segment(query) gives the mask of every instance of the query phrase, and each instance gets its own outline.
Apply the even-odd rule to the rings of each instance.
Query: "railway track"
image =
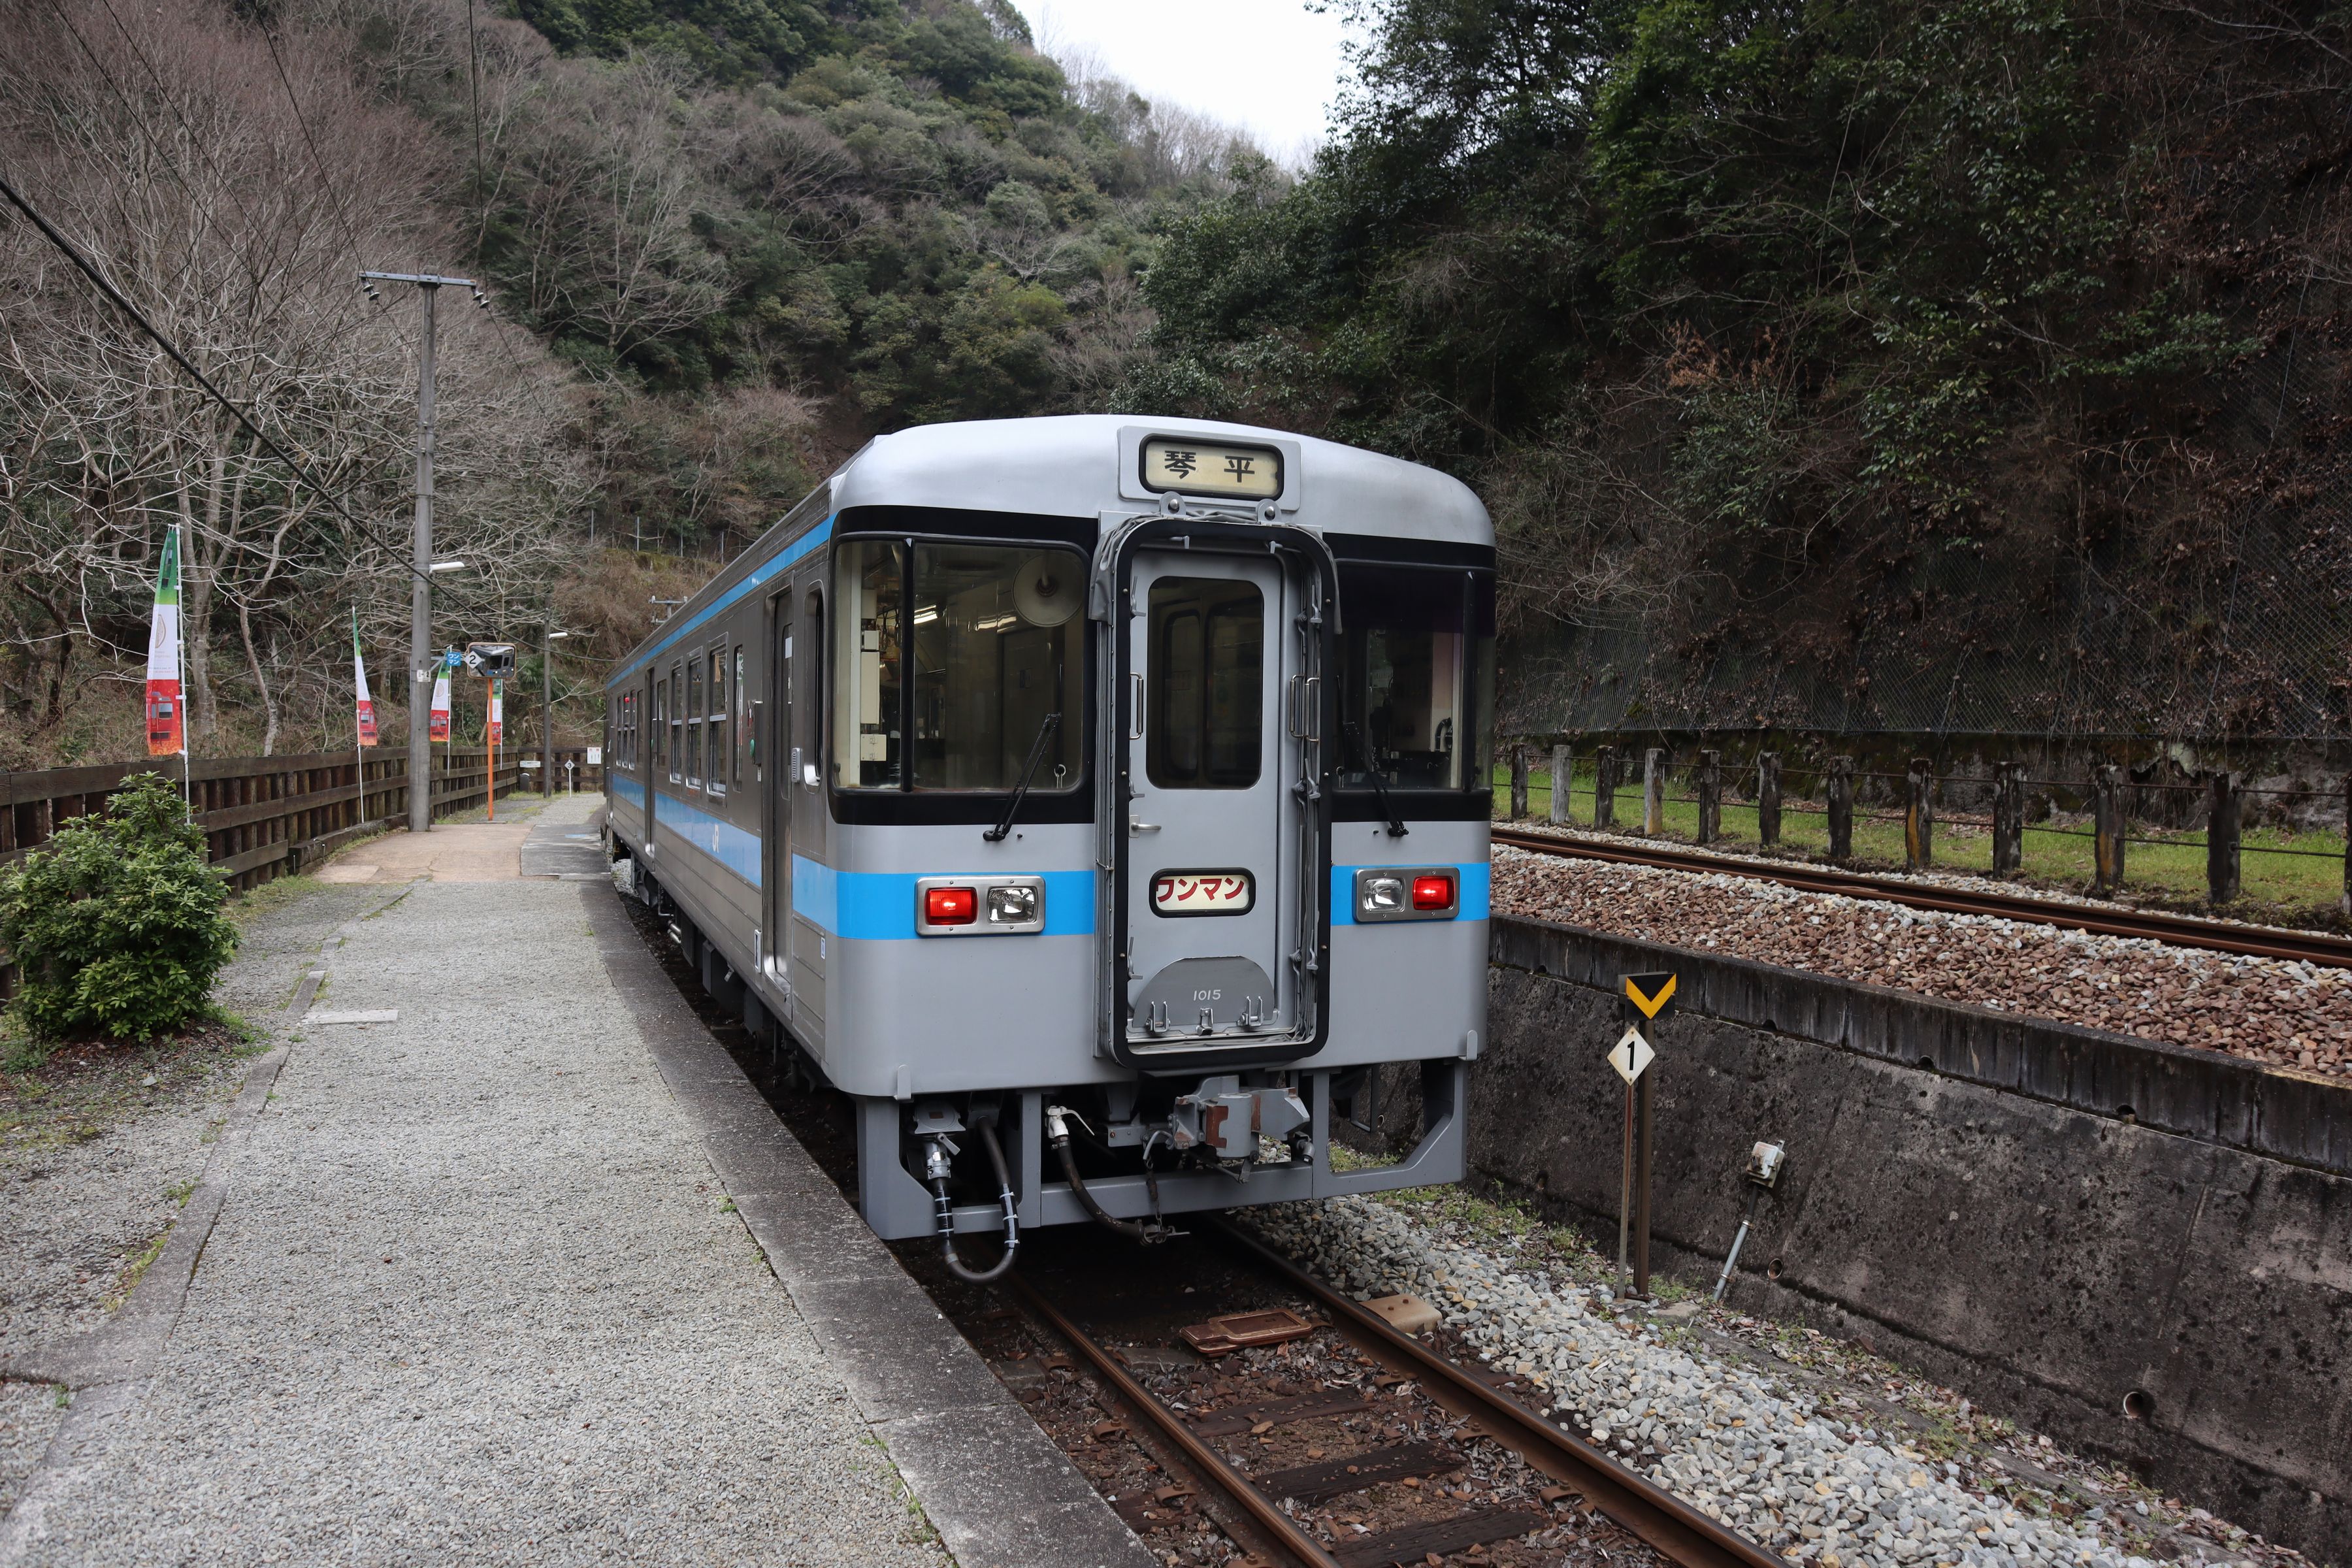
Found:
[[[2023,894],[2009,895],[1923,884],[1811,865],[1788,865],[1663,846],[1603,844],[1497,826],[1491,833],[1494,843],[1545,855],[1748,878],[1802,890],[1879,900],[1927,910],[1986,916],[2242,955],[2352,969],[2352,939],[2282,928],[2244,926],[2187,916],[2073,905]]]
[[[1171,1484],[1115,1497],[1114,1505],[1155,1549],[1213,1518],[1253,1561],[1339,1568],[1389,1568],[1395,1564],[1624,1563],[1627,1552],[1695,1568],[1784,1568],[1780,1558],[1601,1454],[1512,1395],[1516,1384],[1457,1363],[1287,1261],[1240,1227],[1220,1219],[1190,1239],[1150,1251],[1108,1300],[1097,1249],[1087,1249],[1093,1271],[1025,1268],[1000,1286],[1038,1325],[1072,1352],[1138,1426],[1135,1440],[1162,1459]],[[1202,1335],[1210,1325],[1232,1326],[1242,1344],[1227,1353]],[[1205,1508],[1187,1501],[1202,1487],[1215,1494]]]

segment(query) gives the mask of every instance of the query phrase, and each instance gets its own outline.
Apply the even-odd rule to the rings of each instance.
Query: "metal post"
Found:
[[[1906,870],[1917,871],[1932,866],[1932,765],[1929,758],[1913,758],[1906,772],[1906,798],[1904,822]]]
[[[1720,752],[1716,750],[1700,750],[1696,774],[1698,814],[1696,842],[1702,846],[1713,843],[1720,837],[1721,779],[1719,764]]]
[[[2095,863],[2094,892],[2110,896],[2121,890],[2125,874],[2125,826],[2121,771],[2116,764],[2102,764],[2093,769]]]
[[[1780,759],[1776,752],[1762,752],[1757,757],[1758,781],[1758,806],[1759,844],[1765,847],[1775,847],[1780,843],[1781,824],[1781,792]]]
[[[1570,748],[1565,745],[1554,745],[1551,753],[1550,784],[1548,817],[1550,824],[1557,826],[1566,825],[1569,821],[1569,805],[1572,784],[1572,768]]]
[[[543,799],[552,800],[552,773],[554,756],[551,726],[551,699],[552,611],[551,606],[543,628],[542,662],[541,720],[542,735],[541,780]]]
[[[2221,770],[2210,777],[2210,802],[2207,829],[2209,900],[2217,906],[2237,898],[2242,890],[2241,860],[2242,801],[2242,780],[2237,773]]]
[[[1634,1185],[1633,1227],[1633,1280],[1634,1295],[1646,1299],[1650,1294],[1650,1252],[1653,1139],[1653,1104],[1652,1079],[1656,1070],[1654,1062],[1651,1069],[1643,1073],[1634,1084]]]
[[[1621,1169],[1621,1205],[1616,1293],[1621,1299],[1626,1291],[1635,1159],[1634,1138],[1635,1118],[1635,1089],[1633,1082],[1625,1085]]]
[[[430,577],[434,494],[436,303],[438,285],[420,285],[423,310],[412,561],[411,697],[409,707],[409,770],[413,784],[420,776],[427,782],[425,790],[410,789],[409,827],[412,832],[428,832],[431,824],[429,714],[433,672],[429,666],[431,635]]]
[[[1992,873],[1997,879],[2017,875],[2021,868],[2021,838],[2023,824],[2023,764],[2017,763],[2000,763],[1994,764],[1994,784],[1992,841]]]
[[[1828,858],[1833,861],[1845,861],[1853,857],[1853,798],[1854,759],[1850,756],[1832,757],[1827,783]]]
[[[1661,837],[1664,831],[1663,810],[1666,767],[1666,753],[1663,748],[1653,747],[1645,750],[1643,786],[1643,832],[1649,837]]]
[[[1596,829],[1613,828],[1614,796],[1619,784],[1617,748],[1603,744],[1596,749],[1596,776],[1593,826]],[[2352,879],[2352,850],[2347,850],[2347,879]],[[2347,781],[2347,800],[2352,800],[2352,781]],[[2347,887],[2352,887],[2352,879],[2347,879]]]
[[[1523,819],[1528,816],[1528,747],[1523,743],[1516,743],[1512,746],[1510,761],[1510,818],[1515,821]]]

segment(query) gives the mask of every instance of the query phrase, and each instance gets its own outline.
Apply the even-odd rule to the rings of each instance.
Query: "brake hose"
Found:
[[[1019,1246],[1016,1202],[1006,1162],[992,1119],[979,1121],[975,1129],[987,1152],[1000,1184],[1000,1201],[1003,1207],[1004,1250],[997,1263],[983,1271],[973,1270],[961,1261],[955,1249],[952,1202],[948,1191],[949,1154],[944,1139],[933,1139],[927,1159],[927,1171],[934,1194],[938,1232],[946,1266],[960,1279],[971,1283],[988,1283],[1006,1274],[1014,1264]]]
[[[1118,1219],[1108,1213],[1087,1189],[1078,1173],[1065,1118],[1076,1115],[1066,1107],[1053,1106],[1045,1110],[1049,1134],[1060,1164],[1072,1193],[1094,1219],[1118,1234],[1140,1242],[1158,1239],[1155,1227],[1138,1222]]]

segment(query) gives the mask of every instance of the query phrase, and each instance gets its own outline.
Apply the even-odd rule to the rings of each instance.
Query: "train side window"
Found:
[[[1149,599],[1150,682],[1147,701],[1147,775],[1161,788],[1246,788],[1259,778],[1263,751],[1265,605],[1263,592],[1255,584],[1221,579],[1165,577],[1153,582]]]
[[[686,747],[685,781],[689,787],[698,787],[703,780],[703,745],[705,717],[702,669],[699,657],[688,661],[686,666],[684,710]]]
[[[658,772],[665,766],[667,755],[666,725],[667,716],[666,682],[656,679],[652,684],[650,719],[652,735],[651,749],[651,764]]]
[[[712,794],[724,795],[728,782],[731,752],[727,656],[724,645],[711,649],[709,655],[709,721],[708,787]]]
[[[681,769],[685,763],[685,700],[687,696],[684,679],[679,666],[674,664],[666,685],[665,704],[668,713],[667,734],[667,768],[670,781],[681,782]]]
[[[741,783],[742,752],[747,742],[756,746],[756,736],[751,729],[751,708],[746,690],[744,647],[739,644],[733,649],[732,681],[734,722],[730,731],[730,779],[738,785]]]

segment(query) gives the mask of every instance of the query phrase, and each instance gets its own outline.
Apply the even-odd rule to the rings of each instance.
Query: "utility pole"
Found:
[[[411,685],[408,711],[408,815],[411,832],[428,832],[431,819],[431,765],[429,712],[433,664],[430,626],[434,479],[436,300],[440,287],[462,287],[472,290],[476,304],[486,309],[488,302],[472,279],[367,271],[360,274],[362,285],[371,298],[377,298],[373,281],[412,284],[420,289],[423,303],[412,568]]]
[[[551,676],[552,641],[572,636],[571,632],[553,629],[551,607],[545,624],[542,658],[541,725],[542,729],[542,789],[548,800],[552,798],[552,769],[554,758],[551,721]]]

